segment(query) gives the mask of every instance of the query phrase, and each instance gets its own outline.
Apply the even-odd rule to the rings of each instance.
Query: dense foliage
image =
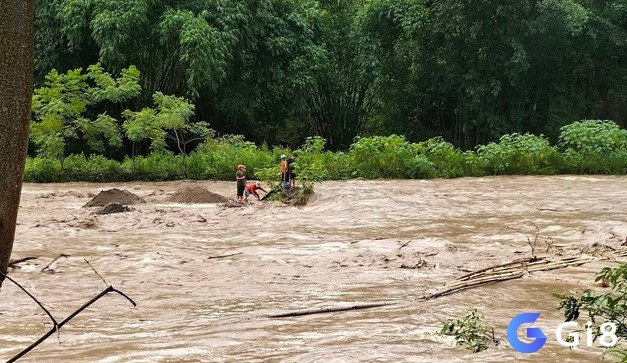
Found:
[[[206,179],[233,180],[236,166],[244,163],[247,167],[248,177],[266,180],[278,179],[280,155],[295,152],[299,155],[295,167],[300,180],[317,181],[332,179],[367,178],[420,178],[523,174],[590,173],[627,174],[627,154],[624,147],[627,143],[627,133],[611,121],[585,120],[562,126],[558,144],[553,145],[543,136],[512,134],[503,135],[500,141],[478,146],[476,150],[463,151],[439,137],[416,143],[398,135],[357,138],[347,152],[327,150],[325,140],[319,137],[309,137],[301,148],[294,150],[278,147],[258,146],[240,136],[216,137],[204,136],[201,144],[190,154],[180,153],[175,143],[170,149],[160,148],[148,156],[127,157],[120,162],[100,155],[73,154],[64,158],[63,163],[58,159],[46,157],[28,158],[24,180],[39,182],[70,181],[74,180],[91,181]],[[183,110],[187,110],[185,101],[178,100]]]
[[[607,349],[607,353],[614,361],[627,362],[627,348],[624,343],[627,338],[627,264],[621,264],[616,267],[605,267],[597,276],[596,281],[605,283],[610,287],[609,291],[596,292],[591,289],[587,289],[582,292],[573,292],[567,295],[555,294],[561,301],[558,308],[564,312],[565,320],[579,322],[581,331],[589,327],[585,324],[589,321],[592,322],[592,335],[594,340],[605,339],[604,332],[600,329],[602,324],[606,322],[611,322],[615,324],[616,345]]]
[[[627,116],[627,0],[523,0],[505,3],[497,0],[179,0],[36,0],[36,87],[49,83],[50,69],[74,79],[67,87],[82,87],[85,80],[93,87],[115,88],[107,77],[107,85],[92,84],[95,71],[118,82],[130,68],[141,70],[139,94],[131,99],[92,98],[77,100],[88,108],[83,120],[68,117],[83,106],[71,103],[57,113],[54,128],[71,139],[76,133],[95,132],[86,121],[98,123],[99,136],[89,143],[72,140],[61,142],[52,135],[32,140],[60,158],[73,153],[88,152],[119,143],[111,126],[124,123],[121,111],[139,112],[154,105],[156,92],[183,99],[196,106],[187,122],[207,121],[218,135],[240,134],[253,142],[296,148],[310,135],[323,136],[330,151],[371,146],[353,144],[354,136],[403,135],[412,143],[438,136],[465,152],[482,143],[487,146],[481,153],[492,160],[491,172],[511,172],[512,168],[542,158],[549,165],[553,156],[539,150],[548,146],[538,139],[532,154],[515,160],[514,155],[498,154],[489,144],[533,143],[525,134],[545,135],[555,144],[561,127],[580,119],[611,119],[624,128]],[[119,161],[132,154],[147,156],[155,139],[134,131],[132,140],[123,135],[118,151],[106,155]],[[596,161],[584,157],[573,169],[581,171],[595,167]],[[513,158],[508,166],[493,164],[501,157]],[[558,147],[578,147],[565,137]],[[553,172],[548,166],[537,165],[535,172]],[[77,68],[88,69],[87,80],[84,73],[67,74]],[[412,161],[414,170],[425,162],[419,158]],[[207,135],[202,129],[186,138]],[[451,175],[464,174],[461,164]],[[133,114],[133,123],[145,115]],[[160,129],[173,136],[173,128]],[[511,139],[498,139],[508,133]],[[89,67],[98,63],[102,69]]]
[[[440,334],[454,337],[457,346],[461,346],[475,353],[483,351],[494,345],[498,345],[499,342],[494,338],[494,329],[487,323],[484,315],[479,312],[476,308],[467,308],[463,318],[455,320],[450,319],[444,322]]]

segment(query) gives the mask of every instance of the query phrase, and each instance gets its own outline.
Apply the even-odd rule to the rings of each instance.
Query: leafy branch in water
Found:
[[[494,336],[494,330],[486,321],[484,316],[475,308],[468,308],[463,319],[445,321],[443,327],[440,332],[440,334],[454,337],[457,346],[461,346],[475,353],[483,351],[487,349],[493,344],[498,345],[499,341]]]
[[[587,320],[592,321],[592,334],[595,341],[604,335],[599,326],[605,322],[615,323],[617,328],[615,334],[618,340],[615,346],[608,349],[607,354],[613,359],[620,362],[627,362],[627,348],[620,344],[627,338],[627,263],[613,268],[605,267],[596,277],[595,282],[601,282],[605,285],[610,287],[609,291],[601,294],[586,288],[581,294],[575,291],[567,295],[557,294],[552,294],[561,300],[557,310],[563,310],[565,321],[577,321],[583,314],[587,314]]]

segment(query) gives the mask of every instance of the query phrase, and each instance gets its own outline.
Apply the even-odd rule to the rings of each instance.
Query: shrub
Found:
[[[493,335],[493,328],[487,324],[485,317],[474,308],[467,308],[463,319],[445,321],[441,330],[440,334],[446,335],[454,337],[456,344],[470,350],[474,353],[483,351],[489,348],[492,343],[498,343]],[[490,334],[492,331],[492,337]]]
[[[417,153],[426,156],[433,166],[438,175],[437,176],[450,178],[464,176],[469,168],[466,162],[465,154],[463,153],[451,143],[444,141],[442,137],[435,137],[423,142],[411,144],[412,149]]]
[[[194,155],[190,156],[189,165],[190,174],[197,176],[203,176],[203,179],[212,179],[229,180],[233,179],[236,168],[238,164],[243,164],[247,166],[248,178],[257,178],[254,171],[274,165],[278,166],[278,162],[281,151],[275,149],[272,153],[267,148],[259,149],[254,143],[245,141],[241,135],[234,135],[216,139],[212,139],[199,146]]]
[[[622,344],[627,338],[627,264],[622,264],[614,268],[606,267],[598,274],[595,281],[607,283],[611,290],[604,293],[598,293],[586,288],[582,293],[572,292],[567,295],[555,294],[553,295],[561,300],[558,309],[564,312],[565,321],[577,321],[582,313],[587,315],[585,319],[593,323],[592,330],[594,341],[603,335],[599,326],[604,322],[613,322],[617,328],[615,334],[618,340],[615,346],[606,352],[617,361],[623,362],[627,361],[627,350]]]
[[[101,155],[93,155],[88,158],[82,154],[78,155],[71,155],[66,158],[64,163],[65,167],[63,172],[65,180],[95,182],[120,181],[127,179],[127,177],[123,171],[121,164],[113,160],[108,159]]]
[[[563,171],[581,173],[627,173],[627,130],[621,129],[614,121],[604,120],[583,120],[561,127],[558,145],[564,154],[565,163]]]
[[[134,178],[138,180],[150,180],[161,181],[182,179],[180,166],[182,161],[180,157],[176,156],[170,152],[157,152],[145,157],[136,157],[135,162],[135,173]],[[124,163],[133,163],[128,158]]]
[[[60,182],[64,181],[61,171],[61,165],[59,160],[50,158],[28,158],[26,161],[24,177],[24,181],[29,182],[49,183],[52,182]]]
[[[414,154],[403,136],[393,135],[387,137],[377,136],[366,138],[356,138],[356,142],[351,147],[349,153],[350,163],[352,167],[354,176],[370,179],[377,178],[408,178],[408,164],[414,159]]]
[[[501,136],[499,143],[490,143],[487,145],[478,147],[477,155],[482,159],[487,170],[491,174],[552,174],[556,172],[555,162],[558,158],[559,154],[555,148],[549,145],[549,141],[541,135],[539,136],[528,134],[522,134],[514,133]]]
[[[476,176],[491,174],[611,173],[627,174],[627,132],[610,121],[584,120],[563,127],[557,146],[551,146],[548,140],[542,136],[515,133],[502,136],[499,141],[478,147],[476,151],[462,151],[440,137],[417,143],[408,143],[404,137],[396,135],[356,138],[348,153],[325,151],[325,140],[320,137],[307,138],[304,145],[297,151],[299,156],[294,166],[298,179],[312,182],[331,179],[368,178],[418,178]],[[149,156],[137,157],[134,163],[129,157],[121,163],[99,156],[70,155],[66,159],[28,158],[24,176],[25,181],[44,182],[58,182],[76,180],[89,181],[205,179],[233,180],[236,167],[240,163],[247,165],[247,177],[278,184],[280,154],[292,155],[291,149],[277,147],[271,149],[266,145],[258,146],[238,134],[207,140],[186,158],[169,152],[155,152]]]

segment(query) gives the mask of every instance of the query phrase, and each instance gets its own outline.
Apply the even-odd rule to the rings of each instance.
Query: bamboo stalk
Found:
[[[319,314],[328,313],[339,312],[353,310],[360,310],[385,306],[397,304],[395,303],[367,303],[365,304],[361,304],[344,307],[331,307],[318,309],[304,310],[278,314],[268,315],[269,318],[298,317],[299,316]]]
[[[551,270],[573,266],[578,266],[598,259],[580,256],[571,256],[557,260],[550,260],[542,258],[530,258],[518,260],[478,270],[464,275],[456,279],[433,292],[419,297],[417,301],[426,301],[482,285],[510,280],[523,277],[526,273]],[[390,302],[388,303],[367,303],[344,307],[334,307],[319,309],[307,310],[268,315],[267,318],[273,318],[294,317],[308,315],[374,308],[385,306],[398,305],[400,302]],[[620,252],[619,256],[627,256],[627,250]]]
[[[526,262],[529,261],[533,261],[533,259],[523,259],[499,265],[493,266],[472,272],[466,274],[456,279],[457,280],[469,280],[478,276],[491,274],[495,273],[499,273],[504,271],[508,271],[513,268],[523,267],[526,263],[527,266],[533,264],[544,264],[550,262],[546,260],[535,262]]]
[[[529,262],[534,259],[532,258],[524,258],[526,259],[522,259],[509,262],[498,265],[492,266],[478,270],[470,272],[458,278],[458,280],[460,280],[471,277],[471,276],[491,270],[496,268],[509,266],[517,264],[524,262]]]
[[[541,268],[539,270],[547,266],[550,266],[556,263],[562,264],[565,263],[569,264],[582,262],[583,263],[591,261],[590,259],[583,259],[580,257],[573,256],[559,260],[548,260],[534,261],[526,264],[522,264],[527,260],[521,260],[490,267],[472,272],[458,278],[454,281],[466,281],[471,280],[479,276],[489,276],[498,275],[502,273],[522,268],[528,271],[530,270],[537,271],[536,266]],[[516,266],[519,262],[520,266]]]
[[[223,258],[230,257],[243,254],[243,252],[236,252],[238,253],[234,253],[222,255],[212,256],[208,256],[207,259],[218,259]]]
[[[512,273],[512,274],[499,277],[493,277],[476,281],[473,281],[466,284],[451,287],[423,296],[418,300],[429,300],[463,290],[485,284],[509,280],[519,278],[525,275],[522,273],[517,273],[519,274]]]
[[[517,275],[524,274],[525,271],[517,270],[519,271],[514,270],[506,272],[496,275],[490,276],[486,276],[478,278],[471,280],[460,281],[456,280],[443,286],[442,288],[445,289],[451,288],[459,286],[465,286],[471,284],[475,282],[489,281],[493,279],[498,279],[502,277],[506,277],[512,275]]]

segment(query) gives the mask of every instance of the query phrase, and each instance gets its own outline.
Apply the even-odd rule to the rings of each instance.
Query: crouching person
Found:
[[[245,196],[246,194],[246,200],[248,200],[248,196],[251,194],[255,196],[258,200],[260,200],[260,196],[256,190],[260,190],[266,193],[267,193],[267,191],[261,187],[261,185],[259,181],[258,181],[253,184],[251,184],[246,187],[246,191]]]

